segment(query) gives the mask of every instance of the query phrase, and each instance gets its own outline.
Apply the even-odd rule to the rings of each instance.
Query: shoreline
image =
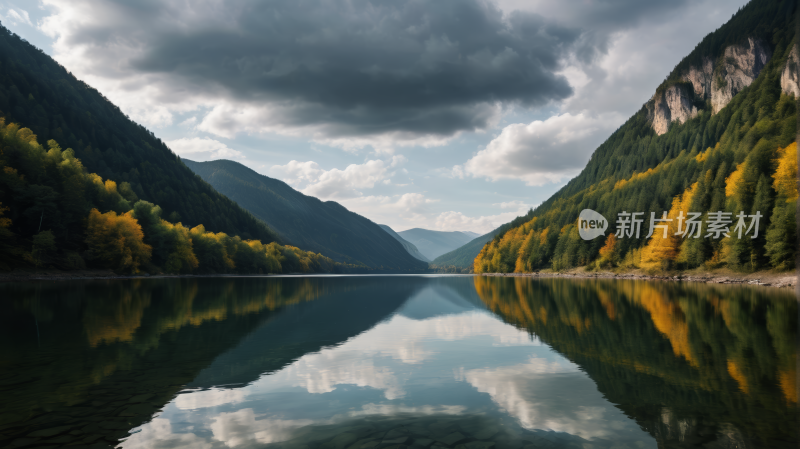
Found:
[[[293,273],[269,274],[171,274],[123,275],[117,274],[110,270],[84,270],[68,271],[52,270],[50,271],[22,271],[0,272],[0,283],[11,282],[66,281],[111,280],[154,279],[178,278],[182,279],[201,278],[245,278],[286,277],[355,276],[390,276],[394,275],[403,276],[430,275],[453,275],[446,273],[425,272],[417,273],[303,273],[299,272]],[[463,275],[473,275],[471,274],[459,274]]]
[[[711,284],[725,284],[748,285],[787,289],[797,287],[797,276],[795,271],[780,273],[765,271],[750,273],[738,273],[725,270],[720,270],[716,272],[703,272],[699,273],[681,272],[675,274],[655,275],[637,272],[616,273],[607,271],[599,272],[579,271],[580,269],[567,272],[500,273],[481,273],[482,276],[495,277],[563,278],[594,279],[646,280],[651,281],[696,282]]]
[[[777,288],[797,288],[797,276],[795,271],[778,273],[770,271],[763,271],[751,273],[739,273],[726,270],[719,270],[708,272],[680,272],[672,274],[657,275],[634,271],[619,273],[608,271],[592,272],[579,268],[564,272],[553,272],[547,271],[527,273],[490,273],[472,274],[477,276],[498,277],[561,278],[588,279],[606,279],[693,282],[716,284],[750,285]],[[121,275],[109,270],[82,270],[74,271],[47,270],[43,271],[22,271],[0,272],[0,283],[9,282],[101,280],[157,279],[180,278],[228,278],[297,276],[310,275],[305,273],[271,274],[193,274]],[[437,273],[414,273],[418,274],[439,274]],[[348,274],[336,274],[339,276]]]
[[[51,271],[32,272],[22,271],[0,272],[0,283],[7,282],[52,281],[87,280],[113,280],[146,279],[185,278],[239,277],[269,277],[295,275],[304,273],[274,274],[258,275],[234,274],[171,274],[139,275],[121,275],[109,270],[90,270],[60,271],[55,270]]]

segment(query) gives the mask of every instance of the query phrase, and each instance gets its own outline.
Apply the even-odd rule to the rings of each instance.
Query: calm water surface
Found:
[[[628,281],[465,277],[369,276],[353,277],[165,279],[118,281],[1,284],[0,294],[0,447],[116,446],[123,448],[279,448],[372,449],[414,447],[473,449],[594,448],[798,448],[797,303],[793,293],[774,289]]]

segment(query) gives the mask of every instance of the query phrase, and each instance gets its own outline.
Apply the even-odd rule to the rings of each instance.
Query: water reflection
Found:
[[[127,447],[297,447],[343,449],[377,449],[406,446],[517,449],[525,447],[638,448],[657,447],[797,447],[796,332],[797,303],[793,296],[776,290],[615,281],[547,280],[474,277],[320,277],[304,278],[183,279],[105,282],[0,285],[3,311],[0,315],[0,386],[4,403],[0,413],[0,447],[78,444]]]
[[[671,444],[693,446],[713,442],[724,447],[797,447],[797,384],[796,361],[797,303],[792,293],[735,286],[600,280],[539,280],[475,277],[475,287],[488,307],[506,321],[530,332],[577,364],[590,375],[602,393],[657,438],[662,445]]]

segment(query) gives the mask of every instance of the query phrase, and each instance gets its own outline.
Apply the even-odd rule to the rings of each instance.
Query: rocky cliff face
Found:
[[[757,39],[749,38],[746,44],[729,46],[724,51],[723,55],[715,62],[708,58],[704,59],[700,67],[690,67],[682,76],[683,80],[691,83],[693,89],[688,89],[679,84],[671,86],[661,94],[657,93],[647,104],[648,117],[658,136],[666,133],[672,120],[682,123],[698,114],[692,103],[693,98],[711,101],[712,113],[716,113],[727,105],[736,94],[754,81],[771,57],[772,53],[767,44]],[[794,87],[797,88],[797,70],[786,75],[788,84],[794,79]]]
[[[694,93],[697,98],[706,99],[710,99],[711,97],[714,66],[712,60],[708,58],[704,58],[703,62],[701,67],[690,67],[689,71],[683,75],[684,79],[692,83],[694,89]]]
[[[724,108],[737,93],[752,83],[769,60],[771,56],[771,52],[764,42],[750,38],[747,45],[739,46],[730,46],[725,49],[723,57],[716,68],[712,83],[711,100],[712,110],[714,114]]]
[[[796,99],[800,99],[800,53],[796,44],[792,49],[781,76],[780,82],[782,90],[782,92],[788,95],[793,95]]]
[[[652,125],[657,134],[661,135],[667,132],[671,122],[676,121],[682,124],[688,120],[696,116],[698,112],[696,107],[692,104],[691,93],[681,84],[671,86],[662,93],[657,93],[648,105],[648,111],[652,121]]]

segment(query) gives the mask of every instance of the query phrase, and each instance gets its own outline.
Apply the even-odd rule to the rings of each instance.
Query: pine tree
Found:
[[[766,265],[767,259],[764,248],[766,241],[766,232],[769,227],[772,208],[772,189],[766,177],[763,174],[759,177],[752,209],[750,215],[760,214],[762,216],[759,225],[760,229],[758,235],[755,239],[749,238],[750,253],[749,268],[754,269]]]

